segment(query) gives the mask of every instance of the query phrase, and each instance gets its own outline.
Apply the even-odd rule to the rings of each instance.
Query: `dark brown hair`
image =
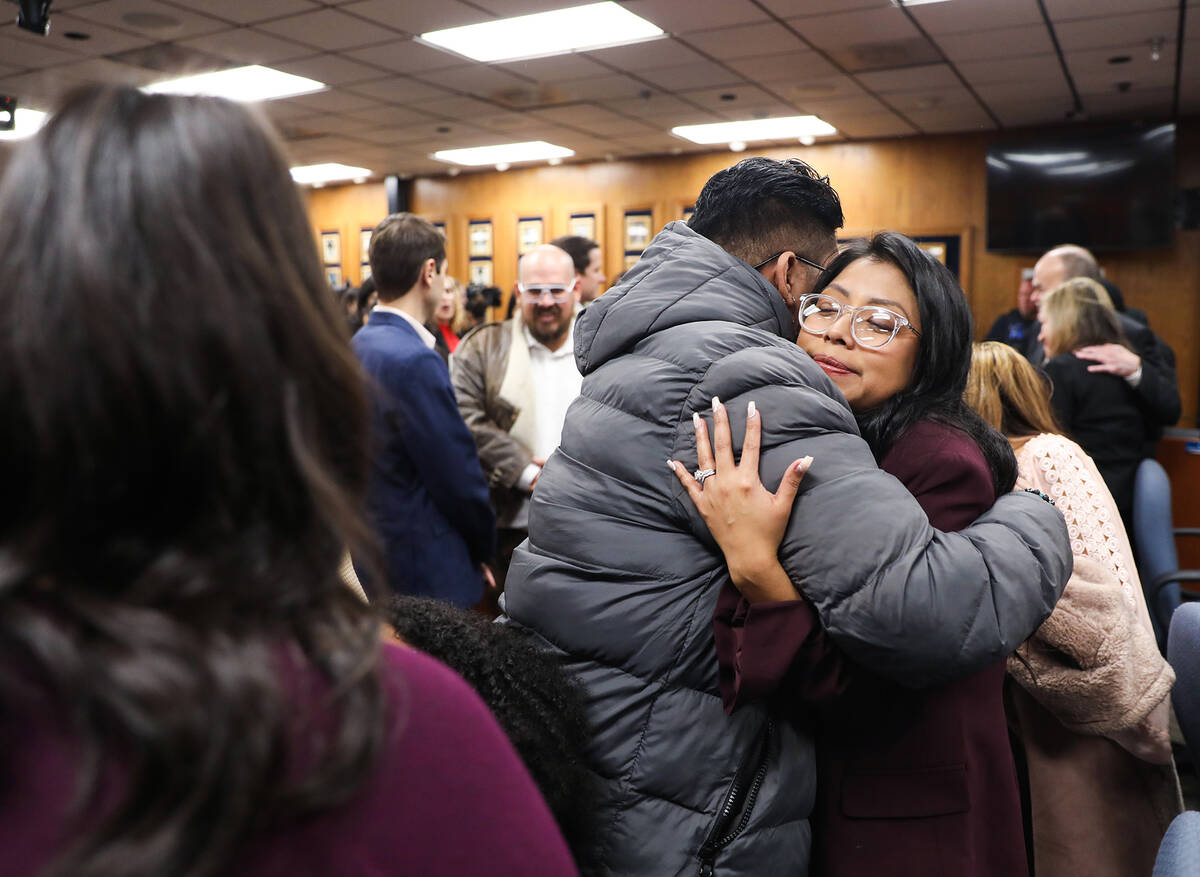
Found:
[[[243,107],[223,100],[144,94],[132,88],[93,88],[77,93],[14,158],[0,186],[0,403],[6,420],[0,439],[0,711],[20,712],[29,685],[62,711],[81,747],[79,804],[51,873],[76,877],[216,874],[228,870],[239,842],[265,825],[344,802],[368,776],[385,734],[377,619],[337,576],[341,555],[364,537],[358,509],[366,478],[366,409],[360,374],[324,280],[302,204],[276,139]],[[314,669],[327,680],[334,719],[300,766],[290,755],[298,724],[313,718],[281,678],[282,663]],[[127,768],[122,797],[98,813],[104,769],[115,762]]]
[[[599,245],[595,240],[579,235],[565,235],[554,239],[549,243],[564,250],[571,256],[574,266],[575,272],[582,275],[586,272],[590,259],[590,254],[593,249],[598,249]]]
[[[433,259],[438,270],[446,259],[444,234],[429,222],[410,213],[395,213],[382,220],[372,234],[369,249],[371,270],[381,301],[393,301],[407,294],[418,281],[423,267],[429,259]]]

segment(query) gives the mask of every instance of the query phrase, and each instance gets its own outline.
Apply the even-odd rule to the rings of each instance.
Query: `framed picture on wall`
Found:
[[[445,221],[433,221],[431,224],[445,237],[447,236],[446,225]]]
[[[363,262],[360,267],[360,284],[366,282],[371,276],[371,265],[367,262]]]
[[[362,228],[360,231],[360,263],[365,264],[369,262],[369,250],[371,238],[374,230],[373,228]]]
[[[587,238],[591,240],[596,240],[596,231],[597,227],[595,213],[574,213],[569,216],[568,223],[568,234]]]
[[[342,272],[340,266],[326,266],[326,275],[330,287],[335,289],[342,286]]]
[[[469,283],[477,283],[486,286],[492,285],[493,281],[493,264],[491,259],[471,259],[469,265]]]
[[[517,230],[518,255],[523,255],[530,250],[544,242],[544,226],[542,217],[523,217],[518,219]]]
[[[944,265],[947,263],[947,256],[948,246],[946,242],[940,241],[927,240],[917,242],[919,247]]]
[[[468,255],[472,258],[491,258],[493,251],[492,221],[488,220],[473,220],[469,222],[468,237]]]
[[[340,233],[337,231],[321,231],[321,241],[323,260],[324,264],[329,265],[340,265],[341,261],[340,242]]]
[[[628,253],[640,254],[650,241],[652,234],[652,211],[629,211],[624,214],[624,242],[623,249]]]
[[[682,220],[686,222],[690,221],[691,218],[694,213],[694,206],[685,206],[682,211]]]

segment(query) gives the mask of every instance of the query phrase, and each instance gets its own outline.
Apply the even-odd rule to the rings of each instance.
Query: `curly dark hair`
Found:
[[[591,738],[580,685],[566,673],[557,657],[537,644],[536,635],[520,627],[490,622],[481,615],[429,598],[393,596],[388,613],[398,638],[441,661],[461,675],[475,690],[492,711],[537,784],[577,860],[584,861],[594,833],[595,778],[588,767],[585,754]]]

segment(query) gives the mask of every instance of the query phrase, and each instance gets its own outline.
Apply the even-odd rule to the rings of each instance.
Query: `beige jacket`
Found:
[[[492,505],[500,528],[509,527],[529,494],[516,486],[522,473],[532,462],[534,392],[528,348],[524,342],[520,319],[514,318],[506,321],[481,325],[464,336],[450,362],[451,380],[460,411],[475,440],[483,470],[489,481]]]

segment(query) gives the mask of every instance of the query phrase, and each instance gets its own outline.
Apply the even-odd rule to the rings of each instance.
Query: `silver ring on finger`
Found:
[[[716,474],[716,470],[711,468],[696,469],[693,476],[702,489],[705,480],[710,477]]]

